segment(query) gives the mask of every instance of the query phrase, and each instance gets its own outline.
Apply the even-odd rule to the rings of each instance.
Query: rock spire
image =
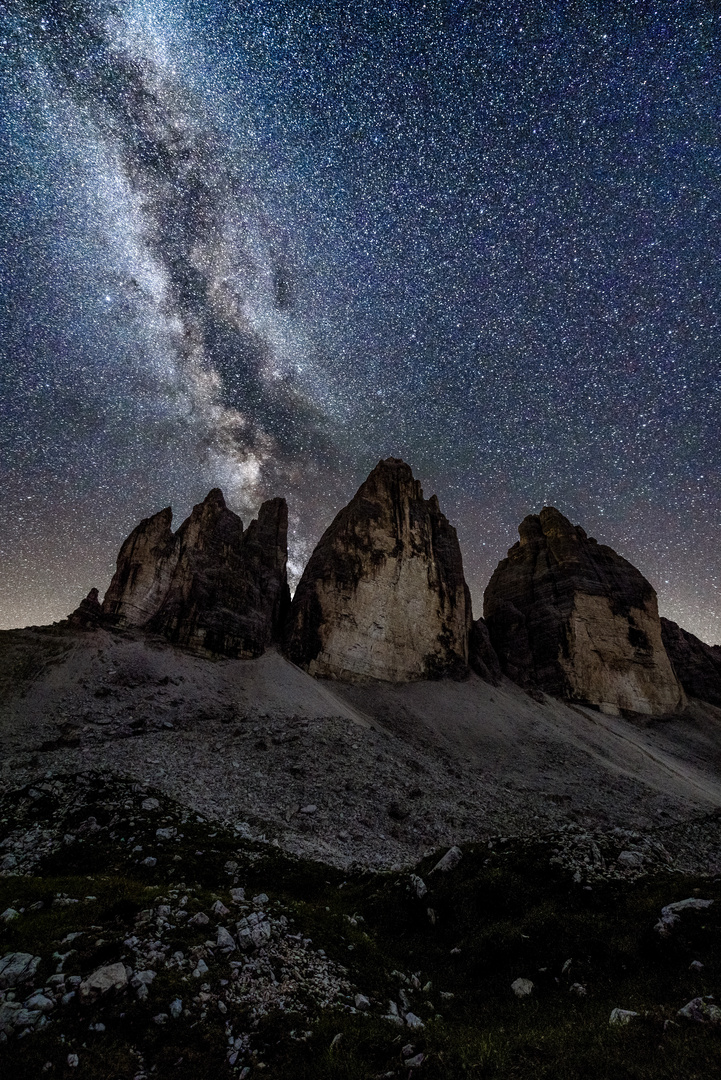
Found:
[[[436,496],[425,501],[420,485],[405,462],[391,458],[379,462],[351,500],[323,534],[304,572],[293,599],[286,648],[289,657],[314,675],[350,680],[376,679],[394,682],[446,676],[463,677],[467,672],[471,607],[456,532],[440,510]]]
[[[258,656],[279,633],[290,603],[286,575],[287,549],[287,507],[284,499],[267,500],[245,532],[240,518],[227,508],[221,489],[213,489],[174,534],[171,529],[172,511],[168,508],[142,521],[122,544],[115,573],[102,604],[103,618],[122,624],[140,626],[162,634],[174,642],[229,656]]]
[[[599,544],[552,507],[545,507],[539,515],[528,515],[519,527],[520,540],[499,564],[484,594],[484,616],[504,673],[522,685],[535,686],[557,696],[597,706],[610,713],[626,711],[662,716],[678,710],[685,697],[663,646],[655,591],[642,574],[612,549]]]

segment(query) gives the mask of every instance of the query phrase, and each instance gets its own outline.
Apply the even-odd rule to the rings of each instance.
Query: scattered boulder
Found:
[[[94,994],[103,995],[112,989],[120,990],[126,987],[128,983],[128,977],[124,963],[118,962],[98,969],[80,984],[79,991],[81,997],[88,997]]]
[[[259,656],[270,642],[278,637],[287,613],[289,598],[286,573],[287,553],[287,507],[284,499],[267,500],[245,532],[240,518],[227,508],[221,489],[213,489],[202,503],[198,504],[176,533],[171,532],[172,511],[168,508],[140,523],[122,545],[115,574],[101,606],[104,618],[114,623],[141,626],[164,635],[171,641],[217,654],[247,657]]]
[[[721,646],[707,644],[671,620],[661,618],[662,640],[680,683],[688,695],[721,707]]]
[[[714,901],[701,899],[693,897],[673,903],[662,908],[660,920],[655,924],[654,929],[663,937],[669,936],[673,928],[680,920],[681,914],[687,910],[704,910],[712,905]]]
[[[19,952],[7,954],[0,959],[0,990],[9,989],[29,980],[32,979],[42,959],[29,953]]]
[[[524,978],[518,978],[511,984],[511,988],[516,997],[523,998],[530,996],[533,992],[535,986],[531,980]]]
[[[696,997],[679,1010],[677,1014],[679,1018],[715,1027],[721,1027],[721,1008],[701,997]]]
[[[467,670],[471,607],[456,532],[440,510],[436,496],[426,500],[407,463],[391,458],[380,462],[322,536],[305,569],[293,599],[285,649],[289,658],[313,675],[352,681],[375,679],[394,682],[443,677],[465,677]]]
[[[519,527],[520,539],[498,565],[484,594],[484,614],[490,637],[504,673],[522,686],[534,686],[556,696],[591,705],[616,716],[622,711],[651,715],[668,715],[680,709],[685,697],[663,646],[655,591],[641,573],[609,547],[599,544],[552,507],[545,507],[539,515],[528,515]]]
[[[610,1014],[609,1023],[611,1025],[626,1025],[639,1016],[639,1013],[631,1010],[627,1010],[619,1008],[614,1008]]]

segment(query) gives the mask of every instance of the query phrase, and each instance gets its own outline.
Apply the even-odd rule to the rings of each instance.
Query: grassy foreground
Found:
[[[57,968],[84,977],[99,967],[122,960],[137,971],[127,940],[153,919],[160,904],[173,907],[187,895],[187,913],[208,912],[218,900],[232,910],[231,887],[242,885],[248,897],[265,892],[267,908],[307,950],[281,961],[257,949],[227,953],[211,948],[215,928],[169,922],[147,996],[141,1001],[131,987],[56,1007],[43,1029],[0,1045],[0,1076],[5,1080],[66,1076],[79,1080],[145,1077],[201,1078],[236,1077],[299,1078],[455,1077],[621,1078],[704,1078],[721,1075],[721,1031],[677,1018],[677,1013],[691,998],[716,992],[721,962],[721,882],[675,874],[583,887],[554,862],[550,845],[509,841],[465,847],[459,865],[449,873],[430,872],[442,851],[414,869],[428,889],[420,899],[410,873],[351,874],[286,856],[275,847],[240,839],[235,831],[206,823],[154,792],[139,791],[109,776],[96,776],[77,793],[68,778],[30,793],[26,789],[0,802],[0,837],[42,827],[30,873],[0,877],[0,913],[10,907],[21,913],[0,926],[0,956],[21,950],[42,957],[32,989],[42,988]],[[329,1006],[305,976],[317,950],[351,987]],[[687,911],[667,939],[653,930],[663,906],[696,895],[716,902],[705,911]],[[300,987],[290,1006],[259,1008],[260,985],[272,988],[285,976]],[[231,961],[247,965],[248,991],[221,1011],[222,995],[231,985]],[[200,977],[165,961],[177,951],[206,960],[207,972]],[[422,1019],[423,1028],[412,1029],[385,1019],[391,1000]],[[625,1027],[608,1025],[615,1006],[641,1014]],[[186,1010],[177,1021],[155,1022],[177,996]],[[532,994],[519,1000],[510,987],[519,976],[534,982]],[[367,1013],[351,1009],[357,991],[371,1000]],[[171,840],[157,841],[157,828],[177,828]],[[138,810],[147,795],[156,796],[158,808]],[[242,1047],[231,1062],[233,1037],[241,1035]],[[141,860],[151,852],[157,863],[147,867]],[[238,915],[227,915],[223,923],[232,929]],[[421,1065],[404,1064],[423,1053]]]

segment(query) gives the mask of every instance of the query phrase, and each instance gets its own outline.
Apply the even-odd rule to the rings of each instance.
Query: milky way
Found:
[[[425,5],[74,3],[14,3],[4,9],[2,216],[3,365],[0,626],[45,622],[65,616],[91,586],[106,587],[119,543],[139,518],[172,503],[177,522],[216,484],[247,523],[265,497],[286,495],[291,511],[291,565],[296,576],[323,529],[381,455],[404,457],[458,528],[477,614],[486,582],[524,515],[550,502],[636,564],[658,589],[661,611],[708,640],[721,640],[719,307],[721,303],[721,19],[705,4],[559,4]]]

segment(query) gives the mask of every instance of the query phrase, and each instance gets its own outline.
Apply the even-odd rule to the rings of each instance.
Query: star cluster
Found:
[[[322,531],[381,455],[403,456],[457,527],[477,615],[485,584],[524,515],[550,502],[636,564],[657,587],[661,611],[710,642],[721,640],[719,353],[721,290],[721,19],[709,3],[407,3],[212,3],[206,0],[17,0],[4,8],[2,218],[3,359],[0,440],[4,511],[0,525],[0,625],[13,626],[63,617],[93,584],[106,587],[120,542],[139,519],[172,502],[177,522],[216,484],[247,523],[263,498],[284,494],[291,510],[291,569],[296,578]]]

